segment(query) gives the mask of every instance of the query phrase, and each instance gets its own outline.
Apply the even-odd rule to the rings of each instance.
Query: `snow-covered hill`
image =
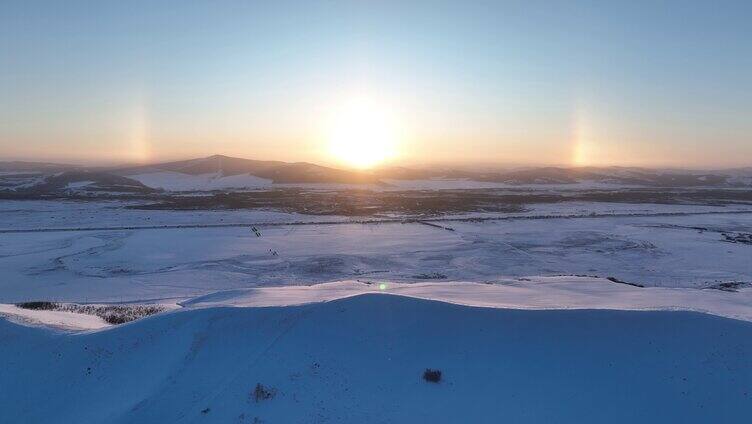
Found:
[[[220,173],[213,173],[193,175],[169,171],[157,172],[133,175],[130,176],[131,179],[138,181],[148,187],[170,191],[207,191],[227,189],[250,189],[269,188],[274,181],[247,174],[243,174],[227,176]]]
[[[181,186],[190,185],[193,181],[192,177],[204,178],[208,176],[217,181],[208,188],[245,188],[248,183],[248,177],[254,177],[258,180],[252,183],[252,187],[257,187],[259,182],[266,181],[277,183],[305,184],[314,183],[345,184],[379,183],[377,179],[369,173],[337,169],[304,162],[291,163],[276,161],[264,161],[230,157],[221,155],[214,155],[209,157],[182,161],[153,164],[144,166],[114,169],[109,172],[125,176],[157,176],[168,177],[173,181],[178,181],[177,177],[182,175]],[[229,180],[221,181],[220,178],[241,177],[241,180]]]
[[[398,296],[372,294],[299,306],[252,308],[206,307],[162,314],[104,331],[73,335],[20,326],[0,319],[0,422],[49,423],[416,423],[493,423],[504,422],[527,423],[744,422],[752,403],[752,323],[684,312],[566,311],[526,311],[468,307]],[[421,376],[427,367],[443,372],[440,383],[426,382]]]

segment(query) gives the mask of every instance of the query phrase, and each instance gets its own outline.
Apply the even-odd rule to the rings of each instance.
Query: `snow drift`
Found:
[[[367,294],[328,302],[284,307],[206,307],[166,313],[104,331],[73,335],[17,325],[0,319],[0,387],[13,390],[0,390],[0,422],[153,423],[427,422],[438,423],[530,423],[741,422],[752,406],[752,323],[688,312],[566,311],[533,311],[478,308],[392,295]],[[421,375],[426,368],[442,370],[440,383],[425,382]],[[261,384],[264,396],[255,395]]]

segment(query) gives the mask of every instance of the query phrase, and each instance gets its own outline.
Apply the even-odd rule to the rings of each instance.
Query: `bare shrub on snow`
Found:
[[[258,382],[255,388],[251,395],[255,402],[260,402],[260,401],[272,399],[276,394],[276,389],[272,387],[266,387]]]
[[[442,377],[442,372],[439,370],[427,368],[424,372],[423,375],[424,380],[428,381],[429,382],[436,383],[440,382],[440,381]]]

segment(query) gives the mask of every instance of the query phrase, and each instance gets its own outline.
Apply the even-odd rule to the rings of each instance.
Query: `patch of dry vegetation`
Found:
[[[126,323],[164,311],[164,307],[157,305],[84,305],[72,303],[61,303],[44,301],[21,302],[15,305],[23,309],[64,311],[84,314],[98,316],[110,324],[116,325]]]

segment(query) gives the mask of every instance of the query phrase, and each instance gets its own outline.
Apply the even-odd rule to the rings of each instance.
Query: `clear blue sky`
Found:
[[[302,2],[0,1],[0,158],[96,162],[145,161],[221,153],[255,158],[328,162],[325,124],[331,111],[351,96],[366,96],[395,114],[402,134],[397,162],[469,162],[712,166],[752,165],[752,2],[633,1],[405,2]]]

